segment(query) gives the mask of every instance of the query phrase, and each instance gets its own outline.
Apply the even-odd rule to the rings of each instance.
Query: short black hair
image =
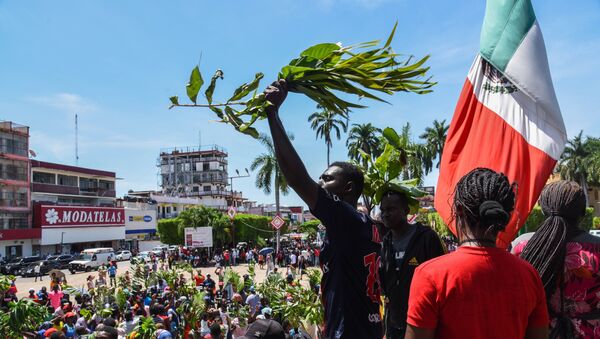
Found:
[[[409,201],[407,196],[405,193],[393,190],[389,190],[383,194],[382,201],[384,197],[396,196],[400,199],[400,203],[406,210],[408,214],[410,212]]]
[[[215,323],[210,326],[210,331],[211,337],[216,339],[221,337],[221,328],[219,324]]]
[[[353,183],[353,191],[358,198],[362,194],[364,187],[364,175],[361,169],[357,166],[349,162],[337,161],[330,164],[329,167],[333,167],[334,166],[338,167],[342,169],[342,174],[344,175],[344,179],[349,181]]]
[[[105,326],[101,328],[103,329],[97,330],[97,338],[99,332],[104,332],[106,333],[108,338],[113,339],[118,339],[118,330],[113,327],[109,326]],[[103,338],[104,338],[104,336],[100,337]]]

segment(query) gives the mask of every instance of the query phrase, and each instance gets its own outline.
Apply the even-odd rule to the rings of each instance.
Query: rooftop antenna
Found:
[[[75,114],[75,154],[76,166],[78,166],[79,157],[78,152],[78,116],[79,115]]]

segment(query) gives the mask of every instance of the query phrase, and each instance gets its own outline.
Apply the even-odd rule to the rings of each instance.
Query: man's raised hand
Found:
[[[279,79],[266,88],[264,92],[266,100],[270,102],[273,105],[269,105],[266,109],[266,114],[272,114],[277,113],[279,108],[284,101],[287,95],[288,91],[287,86],[287,82],[283,79]]]

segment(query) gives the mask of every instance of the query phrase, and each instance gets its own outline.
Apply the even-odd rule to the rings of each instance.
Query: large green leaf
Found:
[[[257,88],[260,83],[260,80],[264,77],[263,73],[256,73],[254,80],[248,84],[244,84],[236,89],[234,92],[233,96],[227,101],[229,102],[236,101],[241,99],[248,95],[250,92],[256,90]]]
[[[401,141],[399,136],[395,130],[392,128],[388,127],[383,130],[382,134],[388,143],[397,148],[401,148]]]
[[[217,79],[223,79],[224,74],[219,68],[212,77],[210,83],[205,92],[205,97],[206,97],[209,104],[213,103],[212,102],[212,99],[216,84]]]
[[[189,83],[186,86],[186,88],[187,94],[191,101],[195,104],[197,99],[197,95],[200,89],[204,82],[203,80],[198,66],[196,66],[192,71],[190,77]]]
[[[306,57],[310,57],[321,60],[330,56],[336,51],[340,50],[341,46],[333,43],[322,43],[313,46],[303,51],[300,55]]]

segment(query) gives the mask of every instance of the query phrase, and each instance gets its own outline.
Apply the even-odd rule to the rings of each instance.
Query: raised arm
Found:
[[[311,209],[316,206],[318,194],[318,185],[309,175],[302,161],[295,150],[288,137],[278,115],[278,110],[285,99],[287,95],[287,83],[282,79],[271,84],[265,91],[266,99],[274,105],[267,107],[267,112],[268,121],[275,149],[275,153],[279,166],[289,185]]]

